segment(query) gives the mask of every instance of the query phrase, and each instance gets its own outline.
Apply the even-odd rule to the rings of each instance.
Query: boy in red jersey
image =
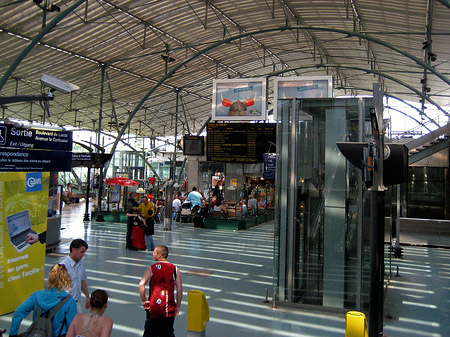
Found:
[[[179,314],[182,298],[182,283],[179,268],[167,261],[169,251],[167,246],[160,245],[155,247],[153,254],[154,261],[157,261],[152,266],[147,268],[139,284],[139,292],[143,306],[147,313],[147,317],[145,325],[144,337],[171,337],[175,336],[173,326],[175,317]],[[150,295],[147,300],[145,290],[145,286],[150,280]],[[165,292],[164,299],[156,297]],[[174,293],[175,287],[177,291],[176,302]]]

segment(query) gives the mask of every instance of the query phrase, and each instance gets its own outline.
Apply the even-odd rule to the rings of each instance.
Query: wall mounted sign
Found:
[[[0,172],[13,172],[36,171],[40,172],[61,171],[71,171],[71,152],[56,151],[34,150],[13,149],[3,148],[0,147]]]
[[[266,78],[247,78],[245,79],[213,80],[212,120],[232,120],[236,121],[243,120],[266,120]]]
[[[72,155],[72,162],[71,167],[82,167],[99,168],[103,168],[106,162],[110,161],[112,154],[80,152],[81,153],[73,152]]]
[[[13,172],[36,171],[40,172],[53,171],[71,171],[72,149],[72,132],[68,131],[64,131],[34,128],[21,128],[17,126],[3,123],[0,127],[0,172]]]
[[[333,80],[332,76],[312,76],[310,77],[278,77],[274,78],[274,101],[273,108],[275,121],[277,117],[278,100],[281,99],[304,98],[333,98]]]
[[[209,123],[207,127],[207,160],[211,161],[237,163],[263,163],[263,154],[268,152],[270,148],[274,148],[276,141],[276,123]]]
[[[68,131],[47,130],[34,128],[19,128],[15,126],[7,124],[0,125],[0,147],[6,147],[11,148],[33,150],[33,149],[63,151],[72,151],[72,132]]]

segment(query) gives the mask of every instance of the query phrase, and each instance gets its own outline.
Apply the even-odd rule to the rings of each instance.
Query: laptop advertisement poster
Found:
[[[27,234],[44,232],[47,228],[47,217],[49,172],[0,172],[0,299],[0,315],[12,312],[35,291],[43,289],[44,281],[45,245],[38,242],[31,245],[25,242]]]

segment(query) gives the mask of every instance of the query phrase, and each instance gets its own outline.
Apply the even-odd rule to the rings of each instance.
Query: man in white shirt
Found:
[[[88,248],[88,244],[84,240],[80,239],[76,239],[71,242],[70,247],[70,253],[60,264],[65,265],[71,279],[72,283],[71,295],[77,303],[77,309],[78,313],[81,313],[81,306],[79,302],[81,296],[81,292],[83,292],[86,298],[85,306],[86,310],[90,308],[90,297],[86,280],[87,280],[87,275],[86,270],[84,264],[82,260]]]
[[[257,201],[254,197],[253,195],[249,195],[248,200],[248,205],[247,203],[249,213],[251,214],[255,214],[257,210],[258,206],[258,202]]]
[[[180,199],[179,198],[179,194],[175,195],[172,203],[173,211],[173,220],[178,221],[179,217],[179,215],[181,212],[182,204]]]

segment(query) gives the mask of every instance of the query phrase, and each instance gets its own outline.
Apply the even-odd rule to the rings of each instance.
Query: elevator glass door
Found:
[[[280,304],[321,306],[331,308],[346,308],[361,309],[367,307],[367,281],[365,277],[368,269],[368,229],[366,216],[362,212],[367,198],[360,171],[347,162],[336,146],[336,142],[359,141],[367,141],[367,132],[370,128],[369,110],[371,106],[371,99],[280,99],[278,103],[277,156],[277,214],[278,226],[275,239],[275,279],[274,288]]]

